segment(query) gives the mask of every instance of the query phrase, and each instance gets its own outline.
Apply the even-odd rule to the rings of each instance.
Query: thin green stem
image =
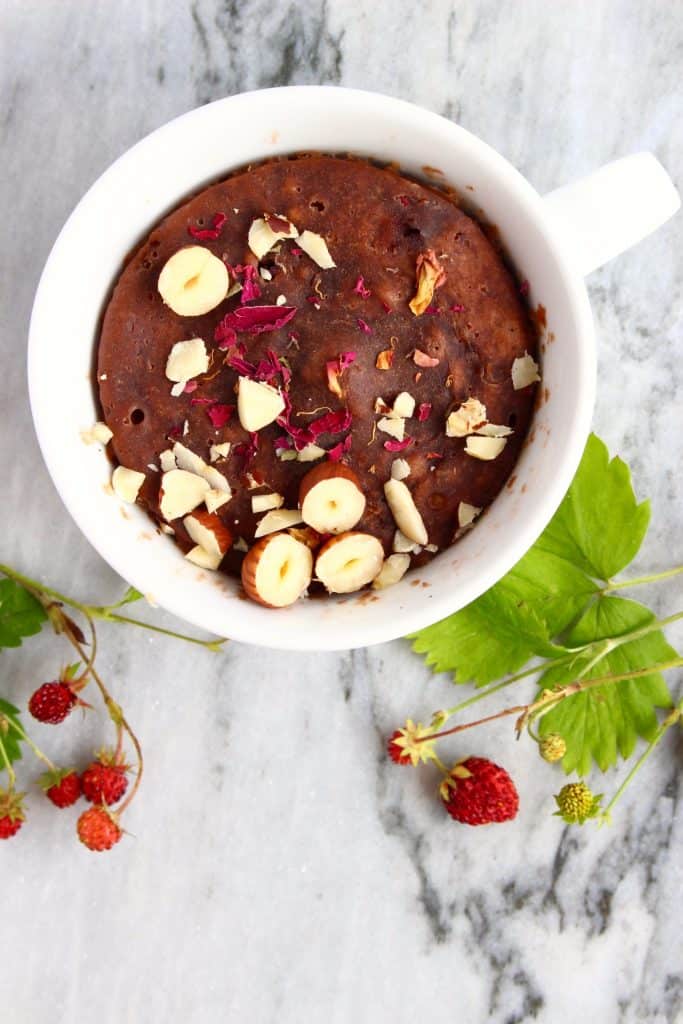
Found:
[[[134,625],[144,629],[200,646],[215,653],[221,651],[221,645],[227,642],[225,638],[210,641],[206,641],[177,632],[150,624],[143,621],[116,614],[111,609],[120,607],[120,603],[109,606],[90,606],[75,600],[54,589],[36,581],[20,573],[6,565],[0,563],[0,572],[9,578],[13,579],[38,597],[47,597],[64,604],[80,612],[85,616],[100,620]]]
[[[21,738],[29,747],[37,758],[45,763],[51,770],[55,771],[56,767],[52,761],[42,752],[19,724],[12,719],[8,718],[9,726],[17,732]]]
[[[16,782],[16,774],[10,761],[1,734],[0,736],[0,758],[6,769],[8,774],[9,788],[14,789]],[[7,722],[11,722],[8,718]]]
[[[643,753],[635,763],[622,782],[601,814],[602,822],[608,822],[613,809],[634,777],[653,753],[670,727],[681,719],[681,715],[683,711],[683,701],[681,701],[661,723],[653,739]]]
[[[658,573],[641,576],[615,583],[611,582],[601,591],[605,594],[613,591],[654,582],[670,578],[683,573],[683,565],[680,565]]]
[[[541,664],[525,670],[510,677],[494,685],[489,686],[476,693],[471,697],[441,713],[445,715],[444,722],[458,712],[484,699],[488,696],[495,693],[520,680],[535,674],[542,670],[547,662]],[[564,659],[558,659],[559,662]]]
[[[223,638],[212,641],[207,641],[192,637],[129,617],[110,612],[103,608],[87,608],[91,615],[104,621],[129,624],[163,635],[184,640],[185,642],[201,646],[215,653],[221,651],[221,645],[227,642],[227,638]]]

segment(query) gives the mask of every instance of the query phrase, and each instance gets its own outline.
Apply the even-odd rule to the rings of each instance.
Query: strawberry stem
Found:
[[[51,771],[56,771],[56,767],[52,761],[40,750],[34,742],[19,724],[12,719],[7,719],[9,726],[17,732],[21,738],[29,747],[37,758],[46,764]]]
[[[610,823],[611,812],[633,779],[657,747],[670,727],[681,720],[683,713],[683,699],[674,707],[660,725],[652,740],[630,770],[601,814],[600,819],[601,824]]]
[[[683,565],[679,565],[661,572],[633,578],[615,583],[610,581],[602,591],[603,594],[622,589],[654,582],[670,578],[683,573]]]
[[[13,790],[16,783],[16,775],[6,750],[1,733],[0,733],[0,759],[4,765],[8,774],[9,789]],[[11,720],[7,719],[8,723]]]
[[[221,645],[227,642],[225,638],[207,641],[147,623],[140,620],[116,614],[113,609],[120,607],[120,602],[109,606],[92,606],[84,604],[69,597],[54,589],[36,581],[20,573],[6,565],[0,563],[0,573],[18,582],[42,601],[41,595],[62,603],[78,611],[86,617],[105,621],[130,624],[170,637],[201,646],[215,653],[221,651]]]

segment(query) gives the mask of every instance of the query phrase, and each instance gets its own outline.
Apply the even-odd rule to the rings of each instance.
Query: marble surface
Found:
[[[683,743],[671,734],[610,829],[567,830],[551,814],[551,797],[561,780],[501,726],[481,735],[477,749],[513,767],[523,797],[519,819],[501,829],[466,830],[447,821],[433,796],[434,776],[395,769],[383,756],[383,737],[410,713],[425,715],[451,698],[449,679],[431,676],[404,642],[340,655],[283,655],[234,644],[221,656],[112,627],[102,632],[102,665],[144,741],[148,768],[141,795],[126,818],[131,835],[110,855],[94,858],[71,839],[75,813],[58,814],[32,793],[25,830],[2,848],[2,1016],[14,1024],[209,1022],[375,1024],[413,1020],[552,1024],[572,1018],[663,1024],[682,1020],[683,960],[679,906],[683,828],[679,781]],[[543,191],[627,152],[652,148],[681,185],[683,5],[679,0],[614,0],[394,3],[179,0],[4,0],[0,12],[1,169],[0,328],[3,375],[3,558],[71,593],[104,602],[122,587],[69,520],[42,465],[29,418],[24,363],[27,322],[37,278],[58,229],[84,190],[115,157],[146,133],[180,112],[235,91],[279,84],[325,82],[392,92],[457,120],[496,147]],[[639,492],[653,497],[653,523],[638,567],[662,567],[680,558],[683,369],[682,215],[657,234],[589,279],[600,342],[600,378],[595,428],[633,467]],[[54,674],[63,653],[46,634],[19,652],[3,653],[2,692],[22,704],[34,683]],[[105,736],[101,719],[73,717],[59,732],[37,726],[37,737],[56,757],[85,757]],[[683,590],[672,583],[666,591],[641,595],[673,610]]]

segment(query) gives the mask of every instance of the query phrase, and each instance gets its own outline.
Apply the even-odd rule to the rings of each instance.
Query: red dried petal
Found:
[[[372,334],[372,328],[361,318],[357,318],[357,324],[359,328],[363,333],[368,334]]]
[[[455,303],[449,307],[449,311],[456,313],[460,313],[465,311],[465,306],[459,303]]]
[[[234,406],[221,403],[216,403],[206,409],[208,416],[214,428],[219,429],[226,425],[230,419],[234,410]]]
[[[364,279],[362,275],[359,275],[354,288],[353,292],[360,295],[363,298],[367,298],[372,294],[371,290],[365,287]]]
[[[405,195],[400,195],[396,197],[401,204],[405,207],[409,206],[411,201],[409,196]]]
[[[384,442],[384,446],[385,450],[395,453],[403,451],[411,445],[414,439],[411,437],[405,437],[402,441],[394,440],[388,440]]]
[[[198,384],[197,380],[191,380],[186,382],[183,393],[190,394],[197,390]]]
[[[435,316],[440,314],[441,310],[439,306],[430,305],[424,312],[425,315]]]
[[[227,219],[226,215],[219,211],[213,216],[210,228],[198,228],[188,224],[188,232],[195,240],[217,240]]]
[[[327,458],[332,461],[338,461],[342,458],[344,454],[351,450],[352,442],[352,435],[350,434],[341,442],[340,442],[327,452]]]
[[[423,403],[419,405],[418,414],[418,420],[422,422],[426,421],[429,417],[431,413],[432,409],[432,403]]]
[[[227,317],[216,326],[214,333],[214,340],[219,344],[219,348],[223,349],[227,349],[236,344],[237,340],[237,336],[234,327],[230,326],[226,323]]]
[[[244,304],[255,299],[258,299],[261,295],[261,290],[258,283],[256,266],[251,265],[247,265],[242,268],[242,290],[240,296],[240,303]]]
[[[297,311],[297,307],[277,306],[242,306],[228,313],[219,324],[214,335],[216,341],[221,341],[225,331],[246,332],[255,335],[281,328],[293,318]]]
[[[298,256],[299,256],[303,255],[303,251],[301,248],[297,247],[292,247],[290,251],[293,255]]]
[[[330,433],[331,434],[340,433],[351,428],[352,416],[348,409],[338,411],[328,413],[309,424],[308,430],[314,440],[322,434]]]
[[[256,373],[256,367],[250,362],[238,355],[234,355],[226,358],[224,363],[241,375],[253,378]]]
[[[381,304],[384,310],[387,314],[391,312],[392,310],[390,306],[386,302],[382,301]]]

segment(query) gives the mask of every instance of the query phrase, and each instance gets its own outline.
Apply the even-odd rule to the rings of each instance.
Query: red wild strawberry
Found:
[[[512,820],[518,812],[519,798],[514,782],[504,769],[487,759],[476,757],[470,757],[453,766],[449,775],[441,785],[440,792],[447,811],[456,821],[472,825],[478,825]]]
[[[412,720],[408,719],[404,727],[395,731],[391,736],[387,744],[387,753],[396,764],[417,766],[420,762],[426,763],[434,758],[434,746],[432,741],[427,739],[433,732],[432,727],[426,727],[419,723],[415,724]]]
[[[28,707],[32,716],[42,723],[53,724],[59,724],[65,720],[77,702],[78,698],[66,681],[56,680],[42,685],[34,692],[29,701]]]
[[[93,807],[84,812],[79,818],[77,824],[77,833],[80,840],[90,851],[101,852],[111,849],[121,839],[123,832],[118,823],[118,818],[104,807]]]
[[[396,742],[404,739],[404,734],[402,730],[396,730],[389,739],[387,746],[387,751],[392,761],[397,764],[407,765],[411,763],[411,759],[404,746]]]
[[[82,774],[81,779],[82,792],[86,799],[92,803],[111,806],[119,801],[126,792],[128,785],[126,774],[129,766],[119,762],[112,756],[102,751],[97,760],[93,761]]]
[[[74,804],[81,797],[81,782],[78,774],[73,768],[49,770],[38,780],[46,795],[54,805],[60,808],[65,808]]]
[[[22,826],[25,819],[23,808],[23,794],[16,793],[12,790],[0,790],[0,839],[8,839],[14,836]]]

